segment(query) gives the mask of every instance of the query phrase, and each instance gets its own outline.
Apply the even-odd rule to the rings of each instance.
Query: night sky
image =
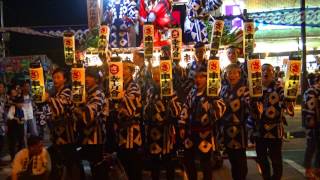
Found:
[[[19,27],[42,26],[79,25],[87,25],[87,19],[86,0],[26,0],[4,0],[4,7],[5,27],[12,27],[14,26]],[[62,38],[49,38],[37,36],[11,33],[10,40],[7,44],[8,52],[9,56],[27,55],[40,54],[46,54],[54,62],[63,66],[64,60]]]

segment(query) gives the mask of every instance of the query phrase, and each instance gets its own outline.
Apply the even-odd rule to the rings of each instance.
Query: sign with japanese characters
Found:
[[[218,96],[221,84],[220,73],[220,62],[218,58],[216,59],[212,59],[208,60],[207,75],[207,96],[217,97]]]
[[[71,64],[75,63],[75,41],[74,34],[71,32],[68,32],[64,33],[63,39],[64,47],[65,63],[68,65],[73,65]]]
[[[221,43],[221,39],[224,27],[224,21],[222,20],[220,20],[216,19],[213,25],[211,40],[210,54],[211,56],[215,56],[219,49],[220,43]]]
[[[180,61],[181,60],[182,46],[182,32],[181,28],[175,28],[171,29],[171,54],[172,60],[176,61]]]
[[[143,28],[143,32],[144,48],[144,55],[146,59],[149,59],[153,57],[153,48],[154,32],[154,26],[151,24],[146,24],[148,23],[144,24]]]
[[[160,83],[161,95],[162,97],[167,96],[172,96],[173,94],[173,88],[172,71],[172,65],[171,60],[160,60]]]
[[[248,75],[249,87],[250,97],[260,97],[263,95],[262,80],[262,72],[261,63],[260,59],[250,59],[252,60],[248,60],[247,65],[248,71]]]
[[[100,24],[100,10],[99,5],[100,7],[99,2],[101,1],[97,0],[87,0],[87,9],[88,21],[88,25],[89,29],[93,29],[94,28]]]
[[[77,68],[72,68],[71,72],[72,84],[72,101],[75,103],[84,103],[85,101],[85,68],[83,67],[75,67]]]
[[[298,92],[300,83],[301,65],[301,61],[299,60],[289,60],[287,66],[287,68],[285,82],[284,96],[287,98],[292,99],[296,99]]]
[[[30,75],[31,85],[31,90],[33,98],[36,103],[40,103],[44,102],[45,98],[45,85],[44,78],[43,69],[40,64],[40,66],[38,67],[30,67],[29,71]]]
[[[110,30],[108,26],[106,25],[102,25],[100,28],[99,33],[98,50],[100,59],[102,59],[104,63],[105,61],[106,63],[107,57],[107,53],[108,49],[109,39]]]
[[[109,85],[110,97],[113,99],[120,99],[122,98],[124,94],[123,89],[123,66],[122,62],[109,62]]]
[[[244,54],[249,54],[253,53],[254,49],[254,38],[255,30],[254,21],[252,20],[248,20],[243,23],[243,46]]]

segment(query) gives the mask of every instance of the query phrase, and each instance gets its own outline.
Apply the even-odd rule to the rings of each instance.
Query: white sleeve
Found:
[[[7,116],[9,120],[10,120],[14,119],[15,109],[14,105],[13,107],[12,105],[9,109]]]

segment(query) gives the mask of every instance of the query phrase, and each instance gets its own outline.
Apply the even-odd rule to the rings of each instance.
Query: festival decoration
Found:
[[[147,59],[149,59],[153,57],[153,48],[154,36],[153,38],[154,32],[154,27],[153,25],[149,23],[145,23],[143,27],[143,32],[144,48],[144,57]]]
[[[115,1],[111,1],[109,7],[108,5],[107,10],[104,15],[105,16],[104,18],[107,24],[110,24],[110,28],[111,32],[110,37],[110,46],[113,48],[126,48],[129,46],[129,42],[128,33],[132,27],[136,22],[137,18],[136,11],[136,5],[135,1],[121,0],[117,0]]]
[[[88,26],[90,30],[94,28],[100,24],[100,9],[99,5],[100,6],[99,2],[101,2],[98,0],[87,0],[87,8],[88,22]]]
[[[255,30],[254,21],[252,19],[244,21],[243,26],[243,54],[246,56],[244,57],[248,56],[253,53],[254,49],[254,38]]]
[[[164,46],[161,48],[160,65],[160,87],[161,97],[173,96],[173,88],[172,69],[172,62],[170,58],[171,52],[171,48],[168,46]]]
[[[210,56],[215,56],[217,53],[219,49],[221,41],[222,34],[224,29],[224,21],[220,19],[216,19],[214,22],[213,27],[211,39],[210,54]]]
[[[124,94],[123,87],[123,63],[120,61],[120,57],[113,57],[109,63],[109,90],[111,99],[116,100],[117,100],[122,98]]]
[[[139,13],[141,22],[145,24],[147,23],[151,23],[156,27],[154,30],[154,45],[158,47],[164,46],[169,44],[169,42],[167,41],[162,41],[161,38],[160,30],[164,30],[164,29],[169,27],[171,22],[172,21],[170,12],[172,11],[171,1],[167,0],[160,0],[151,10],[147,10],[144,0],[140,0],[140,6]]]
[[[108,57],[107,50],[108,52],[109,38],[110,30],[108,26],[106,25],[101,25],[99,32],[99,36],[98,47],[99,55],[100,59],[104,62],[106,62],[108,58],[107,55]]]
[[[301,62],[300,57],[290,57],[287,66],[285,82],[284,95],[284,96],[289,99],[296,99],[298,93],[300,82],[301,66]]]
[[[65,32],[63,38],[64,47],[65,63],[68,65],[73,65],[71,64],[75,63],[75,41],[74,34],[71,32]]]
[[[247,61],[248,77],[249,87],[250,97],[260,97],[263,95],[262,80],[262,72],[261,63],[260,59],[250,59],[251,60]]]
[[[204,1],[200,0],[189,0],[187,7],[188,17],[190,27],[185,27],[185,29],[190,29],[191,33],[191,38],[192,36],[193,41],[198,42],[208,43],[208,37],[207,28],[205,22],[209,17],[211,11],[218,9],[222,4],[222,0],[208,0]]]
[[[217,97],[219,94],[219,90],[221,85],[220,72],[220,62],[218,58],[212,58],[208,61],[207,74],[207,96]]]
[[[171,56],[173,61],[175,61],[179,62],[181,60],[182,48],[182,32],[181,28],[172,28],[171,31]]]
[[[72,84],[72,101],[77,104],[80,104],[85,102],[85,69],[81,63],[77,63],[79,64],[74,64],[74,65],[71,70]]]
[[[45,98],[45,86],[43,69],[40,62],[36,62],[38,63],[34,63],[30,64],[29,72],[30,74],[31,86],[31,90],[33,99],[36,103],[40,103],[44,102]]]

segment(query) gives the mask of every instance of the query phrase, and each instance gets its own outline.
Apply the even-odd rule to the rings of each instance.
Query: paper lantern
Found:
[[[210,58],[209,62],[208,60],[207,75],[207,96],[217,97],[219,95],[219,91],[221,86],[220,69],[220,62],[218,58]]]
[[[247,61],[248,77],[249,87],[250,97],[260,97],[263,95],[262,80],[262,72],[261,63],[260,59],[251,59]]]
[[[120,57],[118,62],[114,60],[116,58],[112,58],[114,59],[112,61],[108,63],[109,65],[109,90],[111,99],[116,100],[120,99],[122,98],[124,94],[123,87],[123,64],[120,60]],[[119,58],[117,57],[116,57],[117,59]]]
[[[152,24],[146,23],[145,23],[143,27],[143,32],[144,48],[144,55],[146,59],[149,59],[153,57],[153,49],[154,33],[154,26]]]
[[[64,32],[63,39],[64,47],[65,63],[68,65],[73,65],[71,64],[75,63],[75,41],[74,34],[71,32],[66,32],[65,34]]]
[[[73,68],[71,69],[72,85],[72,101],[77,104],[80,104],[85,102],[86,93],[85,90],[85,69],[82,64],[75,64]]]
[[[31,86],[31,90],[33,98],[33,99],[36,103],[40,103],[44,102],[45,98],[45,85],[44,78],[43,69],[40,62],[38,63],[34,63],[30,64],[29,72],[30,74]]]
[[[301,62],[300,57],[290,57],[287,66],[285,82],[284,96],[289,99],[296,99],[298,92],[300,83],[301,69]]]

